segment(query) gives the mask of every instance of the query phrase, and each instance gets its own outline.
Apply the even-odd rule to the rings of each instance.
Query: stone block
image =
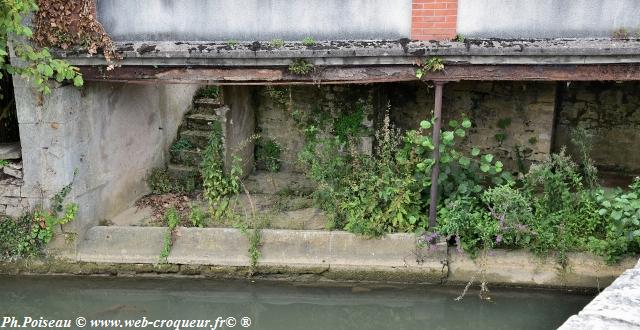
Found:
[[[20,185],[17,184],[16,180],[2,180],[4,181],[0,181],[0,198],[5,197],[21,197],[21,189]]]
[[[177,231],[177,239],[173,246],[167,262],[179,264],[218,265],[235,266],[249,266],[248,250],[249,246],[247,238],[238,230],[227,228],[188,228],[180,227]]]
[[[13,168],[10,166],[6,166],[2,168],[3,173],[7,175],[18,179],[22,179],[23,178],[23,174],[21,169],[17,169]]]
[[[79,245],[77,256],[77,261],[93,262],[116,263],[157,263],[163,246],[163,238],[167,228],[155,227],[103,227],[99,226],[90,228],[86,233]]]
[[[261,256],[259,260],[259,265],[291,265],[318,266],[329,265],[330,259],[330,232],[324,231],[284,230],[270,230],[266,229],[261,231]]]

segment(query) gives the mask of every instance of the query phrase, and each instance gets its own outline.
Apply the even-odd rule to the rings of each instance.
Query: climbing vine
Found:
[[[70,66],[68,62],[53,57],[47,48],[35,48],[28,42],[34,38],[34,33],[24,20],[24,18],[37,11],[38,7],[35,0],[2,0],[0,4],[0,77],[5,72],[9,74],[18,75],[30,80],[38,92],[48,94],[52,91],[48,80],[53,79],[59,82],[67,80],[72,81],[75,86],[83,86],[83,79],[77,68]],[[9,61],[9,46],[11,46],[18,61]]]

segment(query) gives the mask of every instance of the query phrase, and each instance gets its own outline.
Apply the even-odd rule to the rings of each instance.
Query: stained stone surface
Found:
[[[559,328],[563,330],[578,329],[582,330],[587,329],[640,329],[640,260],[635,268],[627,270],[589,304],[578,314],[571,317]]]

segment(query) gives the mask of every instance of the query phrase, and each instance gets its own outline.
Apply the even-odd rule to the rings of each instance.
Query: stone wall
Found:
[[[606,171],[631,174],[640,174],[640,152],[638,152],[640,143],[640,83],[629,82],[621,83],[575,82],[562,87],[554,149],[557,150],[566,145],[571,155],[578,156],[575,147],[571,141],[571,131],[578,127],[584,128],[593,135],[592,141],[593,145],[591,156],[598,168],[602,171]]]
[[[381,108],[377,101],[377,86],[369,85],[350,85],[346,86],[336,85],[334,86],[300,86],[264,88],[256,92],[257,120],[258,134],[267,138],[272,139],[282,147],[281,157],[282,161],[282,171],[300,172],[301,168],[298,162],[298,155],[304,146],[305,140],[299,118],[306,115],[322,118],[326,121],[331,121],[345,111],[354,111],[357,102],[370,100],[372,106],[377,109],[364,115],[363,127],[372,126],[373,120],[373,112],[379,112]],[[363,149],[371,149],[370,143],[363,137]],[[270,90],[280,94],[277,98]]]
[[[23,196],[22,191],[23,181],[22,162],[10,162],[9,164],[0,169],[0,215],[7,215],[13,217],[21,215],[24,211],[24,210],[29,208],[28,201]]]
[[[551,132],[553,124],[555,93],[555,83],[495,82],[460,82],[444,84],[443,109],[443,129],[447,129],[449,120],[462,118],[463,114],[472,120],[473,125],[466,140],[467,145],[479,147],[483,152],[494,153],[510,170],[521,171],[527,168],[530,163],[543,160],[549,153],[551,148]],[[402,128],[416,128],[420,121],[430,116],[434,106],[434,90],[423,83],[390,84],[385,89],[393,109],[392,113],[394,121]]]
[[[483,151],[493,153],[503,161],[508,168],[518,171],[521,166],[525,168],[533,161],[542,161],[550,152],[556,90],[555,83],[462,82],[445,84],[443,107],[443,123],[459,118],[464,114],[470,117],[474,124],[466,141],[467,145],[479,146]],[[321,87],[292,87],[291,94],[292,105],[281,106],[271,98],[265,89],[259,96],[258,127],[262,134],[275,140],[284,147],[283,157],[283,170],[289,170],[296,166],[297,155],[304,143],[304,137],[294,119],[296,111],[314,113],[318,115],[325,113],[337,113],[338,109],[352,107],[355,100],[369,98],[373,106],[372,121],[379,122],[388,104],[392,120],[400,129],[416,129],[420,121],[429,117],[433,109],[434,91],[422,82],[415,83],[402,83]],[[285,101],[289,101],[288,91],[285,96]]]

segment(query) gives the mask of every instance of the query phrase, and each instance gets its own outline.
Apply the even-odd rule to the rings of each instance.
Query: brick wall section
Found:
[[[412,0],[412,24],[411,39],[418,40],[444,40],[454,38],[456,34],[457,14],[457,0]]]

